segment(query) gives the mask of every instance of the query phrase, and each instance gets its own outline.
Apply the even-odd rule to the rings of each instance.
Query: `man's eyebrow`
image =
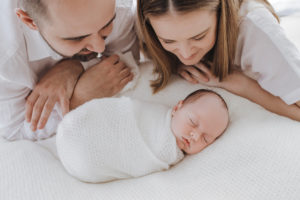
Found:
[[[115,13],[111,20],[104,26],[101,28],[101,30],[107,27],[113,22],[116,17],[116,13]]]
[[[92,34],[89,34],[81,36],[73,37],[61,38],[64,40],[80,40],[85,38],[91,35]],[[100,30],[104,29],[110,25],[116,17],[116,14],[114,14],[114,15],[110,21],[100,29]]]
[[[89,35],[85,35],[76,37],[62,38],[64,40],[80,40],[85,38],[89,36],[90,35],[92,34],[87,34]]]
[[[198,37],[202,35],[207,32],[209,32],[207,31],[211,28],[210,27],[206,29],[200,33],[194,36],[189,38],[189,39],[193,39]],[[158,37],[163,40],[169,41],[173,41],[175,40],[165,39],[157,35],[157,37]]]

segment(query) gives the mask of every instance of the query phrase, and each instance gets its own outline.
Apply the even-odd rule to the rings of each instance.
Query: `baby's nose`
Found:
[[[190,133],[191,140],[192,138],[194,141],[198,141],[199,137],[199,134],[197,132],[193,131]]]

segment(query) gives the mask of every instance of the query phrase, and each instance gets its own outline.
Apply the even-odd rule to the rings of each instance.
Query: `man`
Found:
[[[4,0],[1,6],[2,10],[0,19],[1,31],[0,29],[1,42],[0,53],[0,134],[9,140],[24,139],[29,139],[33,140],[46,138],[55,133],[58,124],[64,114],[91,99],[112,96],[119,92],[133,77],[128,67],[120,61],[117,55],[111,55],[115,52],[124,52],[132,50],[134,55],[137,55],[137,40],[134,30],[133,10],[127,5],[115,5],[115,0],[91,0],[87,1],[81,0]],[[96,64],[94,59],[100,52],[108,56],[103,57],[100,62]]]

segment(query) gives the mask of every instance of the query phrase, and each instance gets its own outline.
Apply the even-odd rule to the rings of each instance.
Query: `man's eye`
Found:
[[[73,41],[81,41],[85,38],[75,38],[73,39],[71,40]]]

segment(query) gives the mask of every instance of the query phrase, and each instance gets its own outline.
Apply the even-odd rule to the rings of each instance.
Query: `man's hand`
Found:
[[[63,60],[50,69],[39,81],[33,90],[27,98],[26,103],[26,121],[31,123],[31,127],[32,131],[36,131],[36,129],[43,129],[46,124],[56,102],[59,102],[62,109],[63,115],[69,112],[69,107],[70,99],[74,90],[74,88],[79,77],[83,70],[83,67],[79,61],[71,60]]]
[[[109,97],[113,96],[122,90],[127,83],[133,79],[133,75],[131,72],[130,68],[125,65],[122,61],[119,61],[119,56],[115,55],[110,56],[104,59],[99,63],[93,66],[86,71],[79,79],[74,91],[71,101],[71,110],[86,102],[92,99],[97,98]]]
[[[296,106],[298,106],[300,110],[300,101],[298,101],[297,103],[296,101]]]

